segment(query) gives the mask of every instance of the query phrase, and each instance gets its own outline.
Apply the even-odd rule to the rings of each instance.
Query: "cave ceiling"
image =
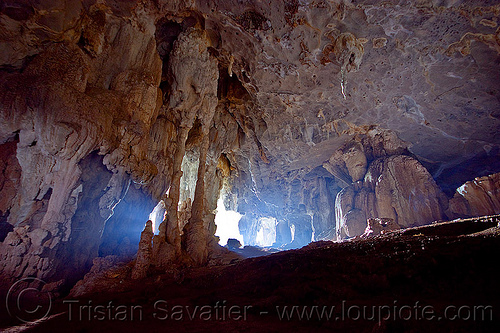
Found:
[[[203,1],[109,2],[106,14],[124,20],[150,22],[141,29],[152,30],[173,42],[182,29],[195,25],[201,26],[206,32],[221,69],[234,81],[241,85],[240,91],[233,89],[232,99],[245,100],[247,107],[232,111],[236,120],[258,148],[257,153],[270,168],[269,172],[283,176],[294,170],[311,170],[321,165],[335,149],[354,136],[373,130],[391,130],[430,171],[437,178],[446,170],[479,158],[485,161],[476,164],[474,171],[479,174],[496,171],[499,148],[500,31],[497,23],[500,8],[496,1],[306,1],[231,1]],[[2,61],[4,69],[15,70],[21,68],[50,41],[54,41],[57,30],[64,32],[61,38],[71,39],[77,30],[79,10],[91,8],[91,1],[55,1],[49,4],[31,6],[28,2],[7,1],[3,5],[3,32]],[[12,28],[16,22],[24,22],[18,29],[25,29],[20,38],[15,38]],[[61,8],[67,13],[62,18],[55,13]],[[97,52],[87,48],[86,53]]]
[[[206,15],[205,26],[216,38],[216,43],[230,64],[230,71],[236,75],[248,92],[255,104],[252,115],[254,127],[265,154],[277,172],[306,168],[310,170],[326,161],[333,151],[351,136],[375,129],[394,131],[416,157],[437,177],[444,171],[478,157],[498,156],[499,135],[500,39],[497,22],[499,7],[495,2],[476,2],[477,7],[461,1],[348,1],[344,2],[326,1],[261,1],[223,1],[199,7]]]

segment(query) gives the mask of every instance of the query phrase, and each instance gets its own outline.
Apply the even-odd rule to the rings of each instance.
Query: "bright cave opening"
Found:
[[[159,232],[159,226],[163,220],[166,210],[163,200],[162,200],[158,202],[158,203],[154,208],[152,212],[150,213],[149,218],[152,222],[153,231],[156,236]]]
[[[219,244],[222,246],[226,246],[228,239],[232,238],[238,240],[244,246],[243,237],[240,233],[239,228],[239,222],[242,216],[242,215],[235,211],[231,210],[226,210],[224,203],[222,195],[217,202],[217,211],[215,219],[215,223],[217,227],[215,235],[219,237]]]

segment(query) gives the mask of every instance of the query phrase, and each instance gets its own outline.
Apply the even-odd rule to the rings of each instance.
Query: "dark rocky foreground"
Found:
[[[303,248],[251,259],[239,260],[229,265],[191,269],[176,269],[168,273],[154,274],[138,281],[130,279],[132,264],[121,264],[103,273],[104,277],[93,283],[90,294],[82,296],[69,296],[55,300],[47,319],[39,323],[11,328],[6,332],[15,332],[29,328],[31,332],[98,332],[115,331],[126,332],[149,331],[182,332],[319,332],[334,331],[359,332],[495,332],[499,326],[500,292],[498,288],[500,244],[499,215],[487,218],[459,220],[397,231],[372,238],[354,240],[340,243],[317,242]]]
[[[369,218],[393,219],[400,226],[413,227],[437,221],[500,214],[500,4],[498,0],[421,0],[417,1],[329,0],[52,0],[48,1],[4,0],[0,2],[0,280],[9,285],[22,278],[37,277],[52,285],[54,292],[70,288],[91,270],[94,259],[113,255],[128,261],[137,253],[141,232],[154,209],[154,239],[135,275],[140,276],[149,265],[164,271],[190,257],[192,268],[206,266],[217,252],[215,213],[220,198],[226,207],[243,215],[238,225],[245,244],[255,245],[263,220],[276,219],[269,233],[276,235],[275,247],[299,248],[312,241],[341,240],[361,235]]]

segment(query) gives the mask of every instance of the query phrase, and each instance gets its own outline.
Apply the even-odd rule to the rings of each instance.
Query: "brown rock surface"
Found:
[[[479,177],[467,182],[458,188],[454,196],[450,201],[450,211],[458,217],[468,217],[486,215],[491,215],[500,213],[500,173]]]
[[[135,263],[131,276],[132,279],[139,279],[143,278],[147,276],[147,272],[151,264],[152,260],[152,240],[154,235],[152,227],[152,221],[147,221],[146,225],[141,235],[139,246]]]
[[[380,158],[371,163],[363,180],[355,183],[345,188],[337,195],[336,204],[337,236],[338,240],[362,235],[367,225],[367,219],[376,218],[386,218],[391,219],[398,225],[405,227],[424,225],[445,218],[445,212],[448,206],[448,201],[425,168],[416,160],[408,156],[400,155]]]

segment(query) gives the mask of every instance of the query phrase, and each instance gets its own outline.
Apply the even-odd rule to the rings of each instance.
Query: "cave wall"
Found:
[[[114,254],[128,259],[136,253],[140,233],[150,213],[159,200],[169,203],[167,221],[177,231],[175,245],[180,250],[183,227],[186,231],[183,248],[193,260],[201,263],[207,260],[207,246],[215,230],[213,218],[222,177],[217,168],[219,156],[234,140],[231,135],[237,125],[229,116],[217,114],[220,129],[223,122],[228,126],[223,134],[214,128],[215,113],[228,113],[224,108],[219,108],[217,95],[219,67],[216,57],[209,52],[210,41],[199,17],[191,11],[159,12],[138,3],[112,4],[74,1],[60,1],[38,5],[11,3],[2,4],[2,34],[1,117],[0,140],[5,161],[2,165],[2,276],[9,280],[26,275],[56,281],[77,279],[89,270],[94,256]],[[187,150],[199,160],[191,205],[185,221],[176,223],[181,166]],[[200,57],[191,56],[197,48]],[[21,32],[21,39],[12,37]]]
[[[465,183],[457,189],[453,197],[450,201],[450,209],[455,217],[467,217],[489,215],[498,214],[500,211],[500,173],[490,175],[476,178]]]
[[[362,179],[343,189],[338,195],[335,203],[336,209],[337,235],[336,239],[341,240],[362,235],[367,227],[367,219],[380,218],[390,220],[396,225],[404,228],[423,225],[447,219],[448,200],[425,168],[416,160],[411,157],[402,155],[394,155],[389,157],[382,157],[372,162],[365,174],[361,175]]]
[[[0,148],[0,171],[1,169],[0,179],[0,240],[3,241],[9,232],[13,230],[12,225],[7,221],[10,214],[10,211],[13,205],[13,201],[19,188],[21,168],[16,158],[17,140],[14,139],[1,145]]]
[[[7,142],[15,136],[18,140],[15,156],[20,167],[20,183],[11,204],[7,221],[13,228],[2,244],[2,275],[7,278],[34,276],[45,279],[57,279],[62,276],[56,271],[60,267],[77,275],[85,273],[97,253],[105,221],[112,215],[114,206],[122,199],[129,182],[145,183],[159,171],[146,156],[149,136],[145,135],[157,115],[161,98],[159,91],[161,64],[153,37],[154,26],[145,19],[139,26],[133,26],[116,16],[104,5],[68,1],[37,5],[6,3],[2,5],[2,38],[1,112],[0,142]],[[151,190],[147,190],[149,197],[153,194]]]
[[[1,274],[7,280],[29,275],[56,281],[69,278],[56,272],[66,259],[73,263],[76,276],[87,270],[94,256],[111,254],[129,257],[136,249],[150,210],[160,201],[167,211],[151,246],[152,265],[161,270],[177,261],[192,266],[210,263],[217,255],[214,213],[221,188],[228,194],[225,204],[244,214],[239,226],[246,239],[253,240],[263,218],[276,218],[276,246],[299,247],[312,240],[334,239],[352,210],[358,221],[371,217],[392,218],[405,227],[451,216],[441,188],[451,197],[456,187],[468,180],[500,171],[500,134],[498,76],[500,47],[499,6],[495,1],[423,1],[403,3],[388,1],[382,5],[369,1],[245,1],[92,1],[58,0],[49,2],[5,1],[0,5],[0,229]],[[452,199],[452,214],[470,215],[490,209],[473,210],[472,198]],[[368,174],[387,179],[389,185],[376,185]],[[353,202],[346,206],[343,199],[350,190]]]
[[[81,171],[81,176],[77,185],[75,195],[70,198],[66,205],[72,205],[75,209],[69,223],[71,228],[70,235],[64,247],[61,246],[55,247],[55,256],[53,265],[57,266],[55,280],[67,279],[69,283],[73,283],[79,280],[84,273],[89,270],[92,264],[92,259],[97,256],[100,240],[107,218],[107,216],[101,216],[99,208],[99,202],[106,192],[106,188],[113,174],[102,164],[103,157],[94,152],[81,160],[78,165]],[[47,234],[47,239],[51,236]]]

